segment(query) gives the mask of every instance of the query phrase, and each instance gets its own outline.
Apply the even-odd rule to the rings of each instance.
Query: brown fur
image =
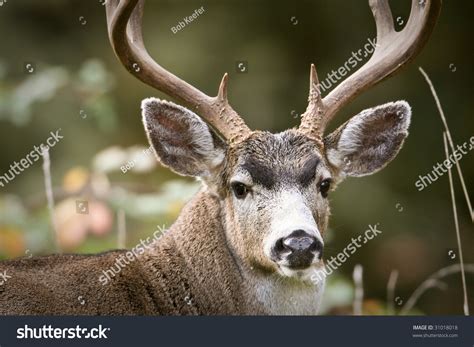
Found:
[[[0,314],[27,314],[50,315],[62,314],[75,315],[122,315],[245,314],[251,308],[254,313],[260,313],[257,304],[245,302],[245,295],[238,269],[232,256],[227,249],[219,246],[225,244],[223,226],[221,222],[219,202],[216,198],[205,192],[200,192],[185,208],[183,212],[171,229],[134,262],[128,265],[105,286],[98,281],[103,271],[113,266],[117,257],[127,252],[123,250],[107,252],[97,255],[54,255],[29,259],[25,258],[0,262],[0,272],[5,271],[10,278],[0,287]]]
[[[125,251],[112,251],[96,255],[54,255],[29,259],[25,258],[0,263],[0,271],[5,271],[10,278],[0,287],[0,314],[17,315],[21,314],[46,315],[69,314],[73,315],[140,314],[150,314],[154,312],[152,299],[149,293],[149,286],[144,280],[142,267],[137,263],[123,269],[121,273],[116,276],[113,283],[103,287],[99,282],[98,278],[102,270],[113,266],[116,257]]]
[[[57,255],[0,262],[0,273],[9,276],[4,283],[0,282],[0,314],[141,315],[182,315],[251,314],[316,312],[323,287],[316,284],[300,283],[293,278],[277,275],[278,265],[263,250],[266,235],[270,234],[271,218],[285,201],[275,199],[271,194],[281,194],[287,187],[299,192],[303,208],[309,212],[322,235],[326,229],[329,215],[329,203],[319,190],[318,185],[323,176],[331,174],[336,182],[341,170],[347,175],[362,175],[381,168],[395,156],[407,135],[410,113],[408,104],[401,102],[388,104],[364,111],[325,139],[325,148],[294,129],[276,135],[265,132],[254,131],[245,141],[233,146],[225,146],[196,115],[178,106],[151,100],[151,112],[160,111],[159,105],[164,106],[164,113],[152,113],[145,117],[145,127],[159,159],[178,173],[201,177],[207,185],[187,205],[170,230],[104,285],[100,280],[103,272],[115,266],[117,258],[127,253],[123,250],[107,252],[97,255]],[[240,210],[229,186],[234,171],[243,168],[257,176],[266,190],[262,190],[254,196],[255,205]],[[182,136],[180,141],[169,141],[164,125],[173,128],[177,122],[188,122],[184,129],[188,136]],[[350,169],[337,166],[343,155],[353,160]],[[294,298],[296,292],[302,299],[288,308],[283,301]],[[315,173],[308,172],[308,163],[313,159],[317,161],[312,163]],[[285,213],[290,216],[295,206],[290,206]],[[373,142],[373,130],[380,136]],[[400,110],[405,112],[405,118],[397,115]],[[331,161],[325,155],[332,150]],[[280,216],[273,221],[282,222]],[[388,116],[390,121],[380,121]],[[249,210],[254,218],[249,219]]]

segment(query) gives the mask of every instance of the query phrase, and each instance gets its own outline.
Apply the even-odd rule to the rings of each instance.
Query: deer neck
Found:
[[[242,276],[238,263],[228,248],[225,234],[221,208],[219,199],[204,189],[195,195],[193,199],[186,204],[176,221],[165,234],[146,250],[142,262],[149,277],[150,284],[154,287],[155,298],[164,314],[247,314],[250,306],[246,304]]]
[[[317,314],[322,288],[283,279],[277,275],[270,275],[257,272],[243,263],[235,253],[228,236],[230,228],[234,227],[225,218],[225,208],[219,199],[207,191],[203,189],[185,206],[177,220],[164,235],[147,250],[143,258],[143,265],[147,271],[149,282],[154,289],[155,298],[161,314]]]

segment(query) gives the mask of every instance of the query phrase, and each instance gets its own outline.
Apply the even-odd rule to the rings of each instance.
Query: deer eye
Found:
[[[246,197],[249,191],[249,187],[248,187],[244,184],[240,182],[234,182],[230,184],[236,198],[238,199],[242,199]]]
[[[321,194],[325,199],[328,195],[328,192],[330,188],[331,184],[331,179],[324,179],[319,185],[319,189],[321,193]]]

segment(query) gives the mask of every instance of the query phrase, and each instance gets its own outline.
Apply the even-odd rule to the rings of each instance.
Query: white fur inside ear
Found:
[[[399,119],[397,126],[390,129],[393,133],[406,132],[410,124],[411,118],[411,107],[406,101],[402,100],[400,101],[392,102],[377,106],[363,111],[352,118],[344,129],[338,142],[337,148],[346,155],[354,153],[360,150],[362,145],[362,141],[364,136],[364,130],[367,126],[367,124],[379,117],[381,117],[387,114],[391,117],[398,117]]]
[[[388,103],[372,108],[364,110],[352,118],[337,130],[341,132],[336,131],[331,135],[335,136],[339,136],[334,147],[328,148],[326,153],[328,161],[333,165],[341,169],[341,175],[347,174],[353,176],[360,176],[369,174],[377,171],[385,166],[396,154],[403,144],[403,139],[407,136],[411,118],[411,109],[409,105],[406,101],[397,101]]]
[[[205,175],[208,169],[213,169],[223,162],[225,154],[223,149],[215,146],[214,139],[208,126],[199,116],[186,108],[169,101],[162,100],[152,97],[143,100],[141,104],[143,122],[150,142],[155,145],[155,150],[162,163],[166,157],[174,162],[181,161],[180,166],[185,166],[189,164],[182,161],[189,161],[189,158],[196,158],[191,165],[197,166],[190,171],[200,172]],[[167,165],[179,172],[180,171],[169,159]],[[158,144],[160,149],[158,152],[156,144]]]
[[[147,114],[148,110],[156,111],[159,108],[171,107],[176,110],[173,114],[175,116],[180,118],[189,124],[190,137],[192,140],[192,144],[198,154],[205,155],[212,151],[214,147],[213,140],[207,126],[196,114],[185,108],[172,102],[155,98],[147,98],[142,101],[143,121],[148,124],[150,116]],[[170,130],[162,126],[157,122],[153,122],[153,125],[158,134],[165,136],[170,134]],[[171,114],[162,113],[162,117],[171,117]]]
[[[341,152],[336,149],[330,148],[329,148],[326,153],[327,158],[328,160],[333,166],[338,167],[342,167],[343,163],[343,156]]]

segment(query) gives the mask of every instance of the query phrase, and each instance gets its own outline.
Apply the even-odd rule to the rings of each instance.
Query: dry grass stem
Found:
[[[353,278],[355,286],[355,289],[353,305],[353,314],[356,315],[362,315],[362,307],[364,295],[363,286],[363,267],[359,264],[357,264],[354,268],[353,274]]]
[[[125,249],[126,247],[126,219],[124,211],[120,209],[117,214],[117,224],[118,228],[117,241],[117,247],[120,249]]]
[[[425,71],[420,67],[418,68],[424,77],[430,88],[436,103],[442,121],[446,132],[451,150],[453,152],[455,151],[454,144],[451,134],[449,130],[448,124],[435,89],[429,77]],[[466,201],[471,217],[472,222],[474,223],[474,210],[473,210],[462,172],[459,162],[460,161],[456,161],[456,166],[458,174],[462,187]]]
[[[49,148],[44,145],[41,149],[42,151],[43,163],[42,167],[44,175],[44,179],[46,195],[48,208],[50,216],[51,224],[54,233],[53,237],[55,244],[56,251],[58,252],[62,251],[60,249],[59,240],[54,208],[55,208],[54,197],[52,187],[52,183],[50,165],[50,161]]]

